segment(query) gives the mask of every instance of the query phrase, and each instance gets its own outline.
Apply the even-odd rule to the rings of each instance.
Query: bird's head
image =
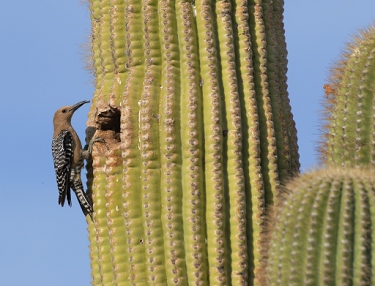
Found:
[[[83,105],[90,102],[90,101],[87,100],[76,103],[75,105],[69,106],[65,106],[60,108],[55,112],[54,117],[54,121],[53,119],[54,124],[58,124],[69,123],[71,122],[71,119],[75,111],[81,107]]]

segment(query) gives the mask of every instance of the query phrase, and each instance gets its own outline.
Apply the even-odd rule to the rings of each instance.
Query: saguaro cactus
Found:
[[[327,123],[324,129],[323,142],[320,147],[320,157],[324,163],[346,166],[358,166],[366,164],[375,165],[375,96],[375,26],[370,26],[369,28],[360,32],[347,47],[340,60],[332,69],[330,83],[325,85],[326,95],[326,106],[325,115]]]
[[[88,184],[94,203],[93,221],[88,219],[93,285],[157,284],[180,285],[242,285],[258,283],[257,274],[261,265],[265,207],[277,200],[280,182],[297,172],[299,168],[296,133],[286,89],[286,51],[282,19],[283,1],[235,1],[103,0],[90,0],[92,27],[92,54],[96,88],[88,122],[89,129],[96,128],[97,136],[105,139],[105,144],[97,143],[93,151],[92,167],[89,171]]]
[[[268,285],[374,285],[375,281],[375,216],[375,181],[374,170],[346,169],[324,169],[306,174],[291,183],[287,187],[289,194],[282,205],[277,209],[271,238],[267,272]]]

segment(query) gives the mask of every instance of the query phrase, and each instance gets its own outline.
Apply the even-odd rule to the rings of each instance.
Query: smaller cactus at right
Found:
[[[361,31],[354,37],[352,42],[348,44],[346,50],[341,57],[341,59],[332,69],[329,84],[324,85],[326,97],[324,115],[326,123],[323,127],[323,141],[319,148],[321,161],[327,164],[332,165],[349,167],[367,165],[375,166],[375,25]]]
[[[346,168],[344,169],[328,169],[311,172],[303,175],[291,182],[286,187],[287,196],[283,203],[276,207],[275,218],[270,225],[271,231],[267,264],[265,274],[268,285],[375,285],[375,170],[371,169],[365,170]]]

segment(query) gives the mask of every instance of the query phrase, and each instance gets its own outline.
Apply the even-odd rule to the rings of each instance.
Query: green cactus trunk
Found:
[[[347,169],[331,169],[315,171],[304,175],[289,184],[286,189],[289,194],[284,202],[275,212],[275,222],[272,227],[272,231],[267,269],[267,275],[268,285],[374,285],[375,281],[375,182],[374,170]]]
[[[375,27],[371,25],[368,29],[361,31],[348,46],[341,59],[332,70],[330,84],[325,86],[326,90],[326,103],[325,118],[328,122],[324,128],[323,142],[320,149],[320,157],[323,162],[340,166],[348,166],[375,165],[375,118],[374,114],[375,102]]]
[[[277,200],[281,182],[298,172],[299,167],[296,131],[291,112],[286,87],[286,49],[283,25],[283,1],[224,1],[90,0],[92,27],[92,55],[96,88],[87,126],[97,128],[96,136],[105,139],[105,144],[96,143],[93,150],[92,170],[89,169],[88,184],[94,203],[93,221],[88,220],[93,285],[154,285],[158,284],[179,285],[234,285],[259,284],[258,273],[262,265],[265,218],[265,209]]]

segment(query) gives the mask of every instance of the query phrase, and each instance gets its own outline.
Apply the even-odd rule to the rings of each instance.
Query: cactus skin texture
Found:
[[[286,188],[288,194],[284,202],[275,210],[275,222],[271,222],[272,233],[269,247],[267,271],[268,285],[375,285],[375,170],[346,169],[324,169],[306,174],[291,182]]]
[[[357,34],[351,43],[349,43],[339,62],[332,68],[330,82],[324,86],[326,95],[324,117],[326,124],[323,128],[323,139],[319,149],[321,161],[329,165],[344,166],[352,166],[375,165],[375,96],[375,26],[371,26]]]
[[[95,79],[95,91],[88,124],[105,143],[98,143],[94,146],[92,164],[89,168],[88,183],[94,203],[93,221],[88,220],[93,285],[259,285],[258,274],[262,266],[266,207],[277,201],[281,183],[299,171],[299,160],[296,131],[289,104],[286,81],[286,49],[283,25],[283,1],[237,1],[101,0],[89,0],[92,23],[92,62]]]

